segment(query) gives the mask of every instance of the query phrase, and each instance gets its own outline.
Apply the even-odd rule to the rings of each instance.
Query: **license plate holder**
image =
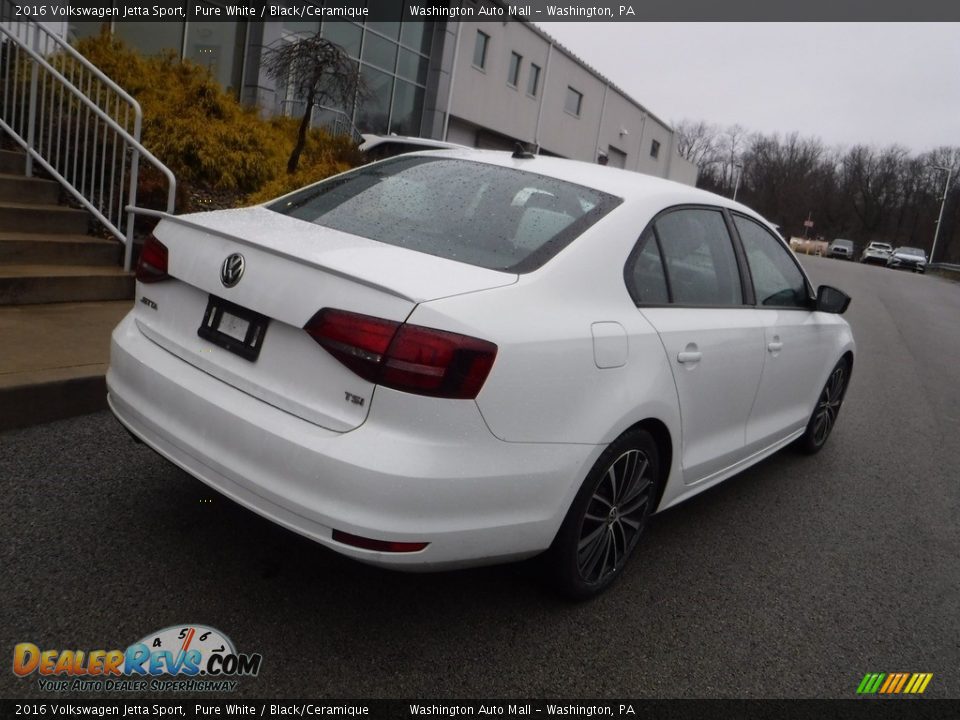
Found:
[[[256,361],[262,347],[269,322],[268,317],[216,296],[210,295],[202,322],[197,332],[200,337],[249,361]]]

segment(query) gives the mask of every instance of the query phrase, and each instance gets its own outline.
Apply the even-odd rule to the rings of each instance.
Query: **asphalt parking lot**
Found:
[[[539,581],[534,563],[432,575],[406,575],[365,567],[340,557],[225,500],[132,440],[106,412],[0,434],[0,576],[0,651],[9,654],[0,675],[0,697],[53,697],[14,675],[7,664],[15,643],[32,642],[44,648],[121,649],[155,630],[176,624],[204,623],[227,633],[241,651],[263,654],[261,674],[241,681],[236,697],[592,697],[851,697],[866,672],[932,672],[928,697],[960,697],[960,532],[958,528],[960,431],[960,283],[839,261],[805,257],[814,281],[839,286],[854,297],[848,317],[859,345],[853,379],[838,425],[826,449],[813,459],[786,451],[653,520],[640,552],[616,587],[592,603],[574,605],[559,599]]]

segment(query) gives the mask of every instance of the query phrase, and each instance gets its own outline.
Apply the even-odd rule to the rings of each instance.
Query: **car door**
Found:
[[[657,330],[671,367],[679,401],[682,428],[681,461],[685,483],[695,483],[717,474],[743,457],[746,424],[758,385],[763,363],[763,329],[758,325],[755,311],[745,301],[745,292],[733,244],[722,211],[716,207],[677,207],[659,214],[642,235],[628,261],[626,272],[627,285],[640,312]]]
[[[764,357],[759,389],[747,423],[746,442],[748,453],[760,450],[786,438],[806,425],[817,397],[829,359],[832,329],[814,310],[810,287],[794,256],[781,241],[757,221],[739,214],[733,214],[733,219],[750,271],[759,316],[764,331]]]

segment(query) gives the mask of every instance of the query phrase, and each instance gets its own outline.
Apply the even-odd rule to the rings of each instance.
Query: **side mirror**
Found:
[[[828,313],[837,314],[843,314],[847,309],[851,301],[850,297],[840,290],[831,286],[821,285],[818,289],[815,310]]]

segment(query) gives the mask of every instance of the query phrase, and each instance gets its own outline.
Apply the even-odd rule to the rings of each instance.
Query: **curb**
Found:
[[[54,378],[0,388],[0,432],[14,429],[27,427],[107,409],[107,393],[105,379],[106,366],[96,366],[77,373],[63,373],[66,377]]]

